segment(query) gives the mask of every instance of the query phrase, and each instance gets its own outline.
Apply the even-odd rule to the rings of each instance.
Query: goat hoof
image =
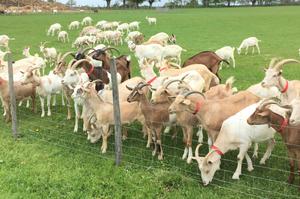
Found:
[[[158,158],[158,160],[163,160],[163,155],[159,155]]]
[[[123,142],[125,140],[127,140],[127,136],[123,135],[122,138]]]
[[[250,172],[254,170],[253,166],[249,167],[246,169]]]
[[[192,158],[188,158],[187,160],[187,164],[191,164],[192,162]]]
[[[253,154],[252,158],[257,159],[258,157],[258,155],[257,154]]]
[[[152,151],[152,156],[155,156],[156,155],[156,151]]]
[[[239,180],[239,174],[234,173],[234,176],[233,174],[232,179]]]
[[[261,165],[265,165],[265,160],[262,160],[258,163]]]

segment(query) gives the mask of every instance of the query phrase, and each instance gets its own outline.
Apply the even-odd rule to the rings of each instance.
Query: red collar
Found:
[[[286,79],[286,83],[282,91],[281,92],[281,93],[285,93],[288,89],[289,85],[288,81]]]
[[[147,81],[148,84],[150,84],[156,80],[157,78],[157,76],[154,77]]]
[[[196,104],[196,107],[194,112],[193,113],[194,115],[198,113],[201,107],[201,103],[199,100]]]
[[[288,126],[289,122],[289,120],[285,118],[284,119],[281,124],[280,127],[279,132],[281,132]]]
[[[167,69],[169,67],[163,67],[158,70],[161,72]]]
[[[211,148],[213,150],[221,156],[224,155],[222,151],[217,147],[214,145],[212,145]]]
[[[86,71],[84,72],[86,72],[88,76],[90,76],[94,70],[94,65],[92,65],[92,66],[88,72]],[[85,69],[84,68],[84,70],[85,70]]]

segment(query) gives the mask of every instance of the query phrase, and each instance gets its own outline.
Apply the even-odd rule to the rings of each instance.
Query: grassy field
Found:
[[[285,198],[300,197],[296,185],[286,184],[289,168],[285,147],[280,137],[276,136],[277,144],[269,161],[263,166],[259,165],[259,160],[254,160],[254,170],[250,174],[244,166],[242,178],[238,181],[230,179],[236,167],[236,160],[237,150],[223,156],[221,170],[217,172],[211,185],[207,187],[202,186],[196,162],[188,166],[181,158],[183,151],[182,137],[179,132],[177,137],[172,140],[170,135],[164,135],[163,140],[164,146],[165,160],[160,162],[156,157],[152,157],[150,149],[146,149],[146,140],[142,139],[141,126],[137,124],[129,126],[130,131],[128,139],[123,142],[123,162],[121,167],[114,167],[114,148],[113,135],[110,139],[109,151],[105,154],[100,154],[99,144],[89,144],[81,128],[79,133],[73,133],[73,120],[67,122],[65,107],[59,106],[53,108],[52,117],[40,118],[40,107],[36,114],[23,107],[18,110],[18,115],[22,137],[15,142],[12,138],[9,125],[0,120],[0,198],[217,198],[221,197],[226,198]],[[250,36],[257,36],[260,40],[262,55],[236,55],[236,69],[225,67],[220,73],[223,80],[232,75],[236,78],[235,86],[239,89],[244,89],[253,84],[261,81],[264,75],[263,69],[268,63],[271,57],[292,58],[298,58],[300,27],[299,29],[300,7],[275,7],[269,8],[188,9],[162,12],[145,10],[115,11],[105,11],[95,14],[90,13],[64,14],[51,15],[47,14],[19,16],[0,16],[0,34],[6,34],[17,39],[9,43],[15,60],[21,58],[24,46],[30,45],[33,53],[38,51],[38,46],[41,41],[50,41],[49,45],[54,46],[62,53],[71,50],[71,43],[63,44],[58,42],[55,37],[46,37],[46,29],[53,23],[58,22],[62,24],[65,29],[72,20],[80,20],[85,16],[89,15],[96,21],[104,19],[110,21],[114,20],[128,22],[135,20],[142,21],[141,30],[147,38],[155,33],[163,31],[176,34],[178,43],[189,51],[183,54],[183,60],[196,53],[203,50],[214,50],[225,45],[238,46],[243,39]],[[284,76],[289,79],[299,79],[299,66],[291,65],[284,68]],[[159,23],[155,26],[148,26],[145,21],[145,15],[157,17]],[[77,36],[79,31],[72,31],[69,36],[72,42]],[[135,75],[139,74],[135,58],[132,65]],[[127,46],[123,46],[119,48],[124,53],[129,54]],[[260,148],[260,158],[264,151],[265,147],[263,143]],[[207,148],[201,152],[207,152]]]

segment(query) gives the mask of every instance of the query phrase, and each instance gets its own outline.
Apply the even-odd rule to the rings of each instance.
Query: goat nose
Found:
[[[265,86],[265,82],[261,82],[261,85],[264,86]]]

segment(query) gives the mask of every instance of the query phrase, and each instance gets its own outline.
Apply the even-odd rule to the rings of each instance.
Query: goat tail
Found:
[[[187,52],[187,50],[182,48],[183,53],[184,52]]]
[[[15,38],[11,38],[8,40],[15,40]]]
[[[262,42],[262,40],[258,40],[258,42]]]

